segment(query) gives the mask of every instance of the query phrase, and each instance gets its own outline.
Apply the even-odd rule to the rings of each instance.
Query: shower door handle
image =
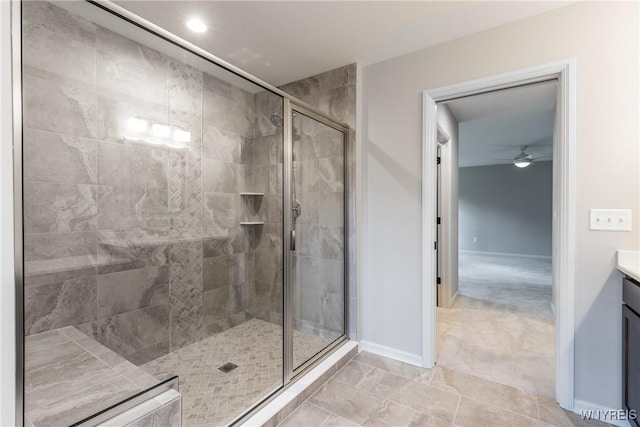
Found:
[[[296,249],[296,233],[295,229],[294,229],[290,231],[290,249],[291,251],[295,251]]]

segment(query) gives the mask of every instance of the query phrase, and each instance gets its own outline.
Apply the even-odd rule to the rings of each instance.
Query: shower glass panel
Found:
[[[293,169],[291,187],[292,232],[291,237],[292,274],[291,287],[293,306],[293,368],[297,369],[336,340],[345,335],[345,172],[346,135],[328,122],[296,106],[292,112],[292,137]]]
[[[180,377],[183,425],[219,425],[229,423],[283,385],[283,128],[271,119],[274,114],[284,117],[282,97],[85,1],[45,2],[22,2],[24,226],[25,409],[27,420],[35,426],[69,425],[175,375]],[[307,192],[304,181],[300,188],[302,198]]]

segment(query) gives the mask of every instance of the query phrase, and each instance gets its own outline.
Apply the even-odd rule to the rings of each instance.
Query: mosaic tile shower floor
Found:
[[[140,366],[160,380],[178,374],[180,381],[180,391],[182,395],[182,413],[183,425],[187,427],[204,426],[219,426],[227,424],[270,392],[278,388],[282,383],[282,330],[280,326],[256,319],[252,319],[237,326]],[[330,343],[331,340],[294,331],[294,361],[305,360]],[[227,374],[217,368],[229,362],[239,366]]]

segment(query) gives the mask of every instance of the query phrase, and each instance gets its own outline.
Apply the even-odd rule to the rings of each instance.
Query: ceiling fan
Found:
[[[531,154],[527,154],[526,151],[528,148],[527,144],[519,147],[520,153],[511,159],[497,159],[500,160],[510,160],[516,167],[521,168],[525,168],[536,162],[534,161],[540,159],[545,156],[539,156],[535,157]]]

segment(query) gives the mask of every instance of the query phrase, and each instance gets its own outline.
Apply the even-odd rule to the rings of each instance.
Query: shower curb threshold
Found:
[[[265,406],[258,411],[240,425],[244,427],[275,427],[289,415],[323,384],[351,359],[358,353],[358,342],[354,341],[347,341],[321,362],[306,373],[293,384]]]

